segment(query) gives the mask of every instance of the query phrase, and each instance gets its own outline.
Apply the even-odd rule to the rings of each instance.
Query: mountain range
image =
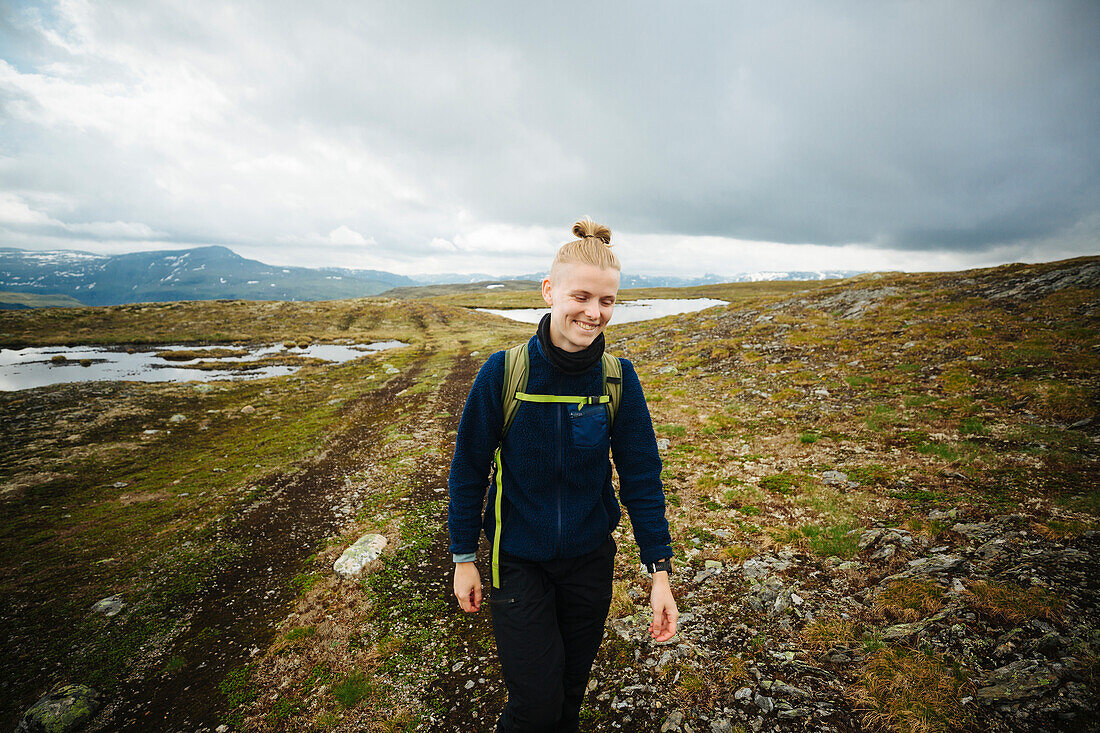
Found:
[[[0,247],[0,307],[15,308],[66,304],[68,297],[85,305],[100,306],[142,302],[228,299],[301,301],[338,299],[378,295],[392,289],[441,284],[543,279],[542,272],[502,277],[485,274],[453,274],[425,275],[417,279],[383,271],[340,268],[313,268],[270,265],[240,256],[224,246],[206,246],[179,250],[103,255],[73,250],[35,251]],[[696,278],[637,275],[623,275],[622,287],[679,287],[724,282],[772,280],[814,280],[849,277],[858,271],[832,271],[764,272],[723,275],[709,274]],[[24,295],[20,298],[4,297],[3,293]]]

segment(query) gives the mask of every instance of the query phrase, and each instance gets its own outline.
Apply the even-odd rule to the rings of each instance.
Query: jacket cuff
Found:
[[[474,562],[475,560],[476,554],[472,552],[468,553],[453,553],[453,562],[455,563]]]
[[[675,556],[670,546],[666,545],[650,547],[640,550],[640,559],[642,564],[649,564],[665,558],[671,558]]]

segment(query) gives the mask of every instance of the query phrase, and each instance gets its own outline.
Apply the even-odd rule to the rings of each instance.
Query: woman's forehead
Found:
[[[594,294],[603,295],[614,295],[617,291],[620,279],[620,274],[618,270],[611,268],[600,268],[594,265],[574,263],[567,263],[560,267],[557,287],[570,291],[583,291]]]

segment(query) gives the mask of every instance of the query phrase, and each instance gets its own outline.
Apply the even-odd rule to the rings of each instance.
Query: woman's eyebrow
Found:
[[[570,295],[581,295],[590,296],[594,294],[590,292],[582,289],[577,289],[570,291]],[[610,298],[615,299],[616,296],[612,294],[606,294],[608,295],[598,296],[601,298]]]

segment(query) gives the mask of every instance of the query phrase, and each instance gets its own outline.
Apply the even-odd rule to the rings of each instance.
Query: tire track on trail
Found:
[[[340,422],[344,429],[329,440],[322,454],[263,482],[273,488],[266,497],[232,516],[235,520],[219,531],[219,538],[239,543],[245,550],[243,556],[215,576],[196,597],[184,615],[183,630],[138,661],[134,671],[88,728],[92,731],[212,731],[220,724],[219,715],[226,713],[226,697],[218,686],[227,673],[245,664],[271,643],[277,624],[296,595],[289,582],[299,571],[301,562],[322,538],[338,533],[347,520],[345,508],[362,497],[348,494],[344,478],[369,464],[370,455],[402,401],[401,394],[414,383],[424,364],[419,359],[404,373],[348,404]],[[174,672],[162,672],[167,659],[181,659],[184,663]]]
[[[496,658],[488,604],[484,602],[480,613],[468,615],[462,612],[453,594],[453,564],[449,547],[446,504],[437,516],[437,528],[426,563],[415,571],[413,586],[419,585],[447,600],[448,611],[459,619],[456,643],[424,691],[428,703],[437,710],[425,723],[425,733],[444,733],[464,729],[480,730],[490,728],[506,698]],[[447,497],[447,482],[454,445],[452,432],[457,430],[465,402],[481,361],[464,354],[457,357],[447,378],[436,393],[431,407],[436,415],[447,413],[448,417],[436,418],[444,436],[443,459],[422,465],[414,477],[412,498],[419,503]],[[487,544],[483,537],[478,552],[478,567],[486,567]]]

